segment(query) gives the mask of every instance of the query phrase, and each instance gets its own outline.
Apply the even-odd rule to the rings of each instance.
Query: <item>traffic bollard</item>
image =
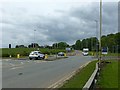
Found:
[[[17,54],[17,58],[20,58],[20,54]]]
[[[64,57],[66,57],[66,53],[64,53]]]
[[[46,55],[45,53],[45,59],[49,58],[48,57],[47,53]]]

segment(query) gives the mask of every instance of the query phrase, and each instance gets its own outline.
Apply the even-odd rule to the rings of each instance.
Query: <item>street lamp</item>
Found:
[[[34,30],[34,42],[33,46],[35,49],[35,31],[37,30]]]
[[[58,43],[56,43],[56,50],[58,47]],[[57,51],[56,53],[56,60],[57,58]]]

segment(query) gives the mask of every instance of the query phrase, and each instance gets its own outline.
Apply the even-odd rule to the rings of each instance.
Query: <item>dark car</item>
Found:
[[[64,52],[60,52],[59,51],[58,56],[64,56]]]

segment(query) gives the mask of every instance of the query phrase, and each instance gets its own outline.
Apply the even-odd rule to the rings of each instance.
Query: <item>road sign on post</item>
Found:
[[[11,48],[11,44],[9,44],[9,48]]]
[[[106,47],[102,48],[102,54],[108,54],[108,49],[109,48]]]

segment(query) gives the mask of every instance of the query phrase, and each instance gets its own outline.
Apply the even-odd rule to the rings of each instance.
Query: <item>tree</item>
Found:
[[[99,43],[98,39],[95,37],[90,37],[92,38],[88,38],[90,39],[89,42],[91,45],[90,44],[91,51],[96,51],[98,43]]]
[[[119,32],[115,34],[115,37],[116,49],[117,52],[120,53],[120,32]]]
[[[97,38],[95,37],[90,37],[92,38],[87,38],[82,40],[81,45],[81,49],[85,48],[89,48],[90,52],[91,50],[94,51],[99,47],[97,47],[99,42]]]
[[[82,48],[87,48],[88,47],[87,42],[86,38],[85,40],[84,38],[82,41]]]
[[[82,49],[81,45],[81,41],[79,40],[77,40],[75,44],[75,49],[77,50],[81,50]]]
[[[36,43],[31,43],[31,44],[27,46],[30,48],[39,48],[40,46]]]
[[[70,47],[69,46],[66,42],[59,42],[58,44],[58,48],[61,49],[65,49],[66,47]]]
[[[65,42],[60,42],[58,43],[54,43],[52,46],[52,48],[56,49],[54,48],[65,49],[67,47],[69,47],[69,45]]]
[[[103,35],[101,39],[102,41],[101,45],[102,43],[102,47],[108,47],[109,51],[114,53],[114,52],[118,51],[116,50],[120,48],[117,47],[119,46],[120,38],[119,39],[120,35],[119,33],[115,33],[117,34],[108,34],[107,36]]]
[[[75,49],[75,45],[74,43],[71,47],[74,49]]]
[[[15,48],[28,48],[26,46],[22,45],[16,45]]]
[[[119,45],[120,47],[120,32],[119,32],[115,34],[115,37],[114,35],[116,45]]]
[[[52,46],[52,48],[55,48],[53,49],[58,48],[58,43],[54,43]]]

